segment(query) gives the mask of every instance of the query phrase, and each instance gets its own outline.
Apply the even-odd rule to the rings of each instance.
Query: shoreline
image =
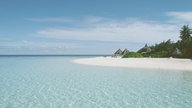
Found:
[[[112,67],[118,67],[133,68],[137,68],[154,69],[173,70],[179,70],[188,71],[192,71],[192,60],[188,59],[184,59],[170,58],[122,58],[104,57],[97,57],[93,58],[88,58],[76,59],[72,61],[73,63],[87,65],[99,66]]]

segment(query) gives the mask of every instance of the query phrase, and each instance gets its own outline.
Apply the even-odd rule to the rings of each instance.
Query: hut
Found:
[[[121,49],[119,49],[113,54],[116,56],[122,56],[122,52],[123,53]]]
[[[146,45],[137,52],[142,53],[144,54],[145,53],[150,53],[151,52],[151,48],[147,46],[149,45],[145,44]]]
[[[174,57],[178,57],[182,55],[181,51],[177,48],[173,51],[172,56]]]
[[[124,55],[130,52],[129,51],[128,49],[127,51],[126,47],[122,53],[122,55]]]

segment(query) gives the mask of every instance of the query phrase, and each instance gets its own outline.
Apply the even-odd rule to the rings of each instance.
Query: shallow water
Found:
[[[70,108],[107,108],[105,107],[114,108],[191,108],[192,104],[192,72],[178,71],[137,69],[104,67],[90,66],[75,64],[72,63],[71,60],[82,57],[76,56],[0,56],[0,108]]]

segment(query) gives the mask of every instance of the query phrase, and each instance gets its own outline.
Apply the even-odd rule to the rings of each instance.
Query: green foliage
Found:
[[[126,54],[122,57],[125,58],[142,58],[143,56],[139,53],[134,52],[130,52]]]
[[[169,40],[161,42],[161,43],[154,45],[156,46],[151,46],[152,51],[148,54],[143,54],[143,56],[148,57],[168,57],[172,56],[172,53],[176,47],[176,44],[172,42],[171,42],[170,38]]]
[[[192,32],[188,25],[184,25],[181,29],[180,32],[180,36],[181,40],[180,40],[175,43],[171,42],[171,40],[170,39],[166,41],[164,41],[158,44],[154,44],[156,45],[154,46],[149,47],[153,50],[150,53],[146,54],[141,54],[145,57],[171,57],[176,48],[178,48],[181,52],[183,54],[176,57],[188,58],[192,58],[192,35],[191,37]]]
[[[182,41],[186,41],[191,40],[192,37],[191,36],[192,32],[190,28],[189,29],[188,25],[185,25],[181,28],[180,33],[180,37]]]
[[[184,25],[181,29],[180,34],[181,41],[179,41],[177,42],[180,48],[183,55],[181,56],[184,58],[192,58],[192,35],[191,37],[192,32],[190,28],[189,29],[188,25]]]
[[[153,45],[155,46],[150,46],[151,50],[152,51],[145,53],[141,53],[143,52],[145,51],[139,50],[138,53],[132,52],[129,53],[123,56],[124,58],[135,57],[170,57],[172,56],[186,58],[192,58],[192,38],[191,33],[192,35],[192,30],[187,26],[189,25],[185,25],[181,28],[180,32],[180,36],[181,40],[179,40],[175,43],[170,40],[170,39],[166,41],[164,41],[158,44]],[[179,54],[175,56],[176,55],[172,52],[175,52],[177,47],[177,50],[180,50],[180,54]]]
[[[170,52],[164,51],[159,51],[161,52],[157,52],[150,54],[150,57],[157,58],[164,57],[168,57],[169,53]]]
[[[192,40],[187,40],[189,41],[181,41],[180,44],[182,55],[181,57],[184,58],[192,58]]]

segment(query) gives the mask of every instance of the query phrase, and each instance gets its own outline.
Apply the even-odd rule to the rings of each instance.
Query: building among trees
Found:
[[[128,49],[127,51],[126,47],[122,53],[122,55],[124,55],[130,52],[129,51]]]
[[[116,56],[122,56],[122,52],[124,52],[120,49],[119,49],[113,54]]]
[[[181,52],[177,47],[172,54],[173,57],[179,57],[183,54]]]
[[[151,52],[151,48],[147,46],[149,45],[145,44],[146,45],[137,52],[144,54],[146,53],[150,53]]]
[[[123,51],[120,49],[117,50],[114,54],[114,56],[122,56],[130,52],[129,51],[128,49],[127,51],[126,47]]]

